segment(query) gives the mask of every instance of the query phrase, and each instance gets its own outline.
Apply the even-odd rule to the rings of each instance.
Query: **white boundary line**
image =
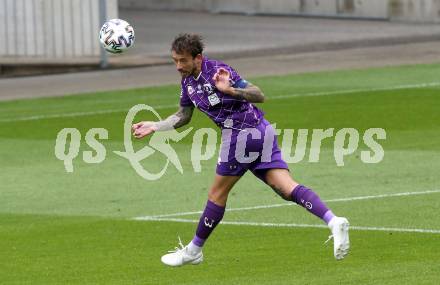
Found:
[[[298,228],[327,228],[327,225],[313,224],[302,224],[290,223],[292,224],[280,223],[250,222],[248,221],[244,222],[236,221],[222,221],[221,224],[228,225],[241,225],[248,226],[271,227]],[[326,200],[326,202],[341,202],[361,200],[395,197],[430,194],[435,193],[440,193],[440,189],[435,190],[414,192],[406,192],[387,194],[342,198]],[[170,222],[193,223],[198,223],[200,220],[194,219],[173,218],[175,217],[194,214],[198,214],[203,213],[200,211],[196,211],[192,212],[186,212],[152,216],[136,217],[131,220],[144,221],[163,221]],[[372,231],[401,232],[408,233],[423,233],[440,234],[440,230],[436,229],[401,228],[397,227],[376,227],[354,226],[350,226],[351,230]],[[296,204],[290,202],[281,204],[265,205],[250,207],[237,208],[227,209],[227,211],[239,211],[270,208],[294,205]]]
[[[342,202],[362,200],[375,199],[393,197],[407,196],[418,195],[423,195],[435,193],[440,193],[440,189],[433,190],[414,192],[405,192],[386,194],[363,196],[340,198],[325,200],[326,203],[333,202]],[[249,210],[264,209],[280,207],[291,206],[295,206],[296,204],[292,202],[286,202],[286,203],[266,205],[261,205],[248,207],[236,208],[230,208],[226,209],[227,212],[234,211],[244,211]],[[189,212],[184,212],[167,214],[159,215],[147,216],[135,217],[134,220],[143,220],[158,219],[172,217],[176,217],[197,214],[201,214],[203,211],[193,211]]]
[[[354,93],[369,92],[388,91],[395,90],[410,89],[432,87],[440,86],[440,82],[429,82],[431,83],[426,83],[403,85],[399,85],[387,87],[343,90],[324,92],[317,92],[298,94],[290,94],[270,97],[269,99],[272,100],[282,99],[296,97],[319,96],[333,95]],[[56,118],[73,117],[87,116],[101,114],[105,114],[123,112],[127,112],[127,109],[111,109],[107,110],[103,110],[84,112],[79,112],[63,114],[57,114],[41,115],[24,117],[14,118],[8,118],[0,119],[0,123],[10,122],[27,121]],[[154,106],[155,109],[164,109],[178,106],[175,104],[171,104],[169,105],[162,105]]]
[[[271,99],[281,99],[294,97],[309,96],[324,96],[329,95],[348,94],[353,93],[370,92],[391,91],[396,90],[420,88],[433,87],[440,86],[440,82],[432,82],[428,83],[412,84],[404,85],[400,85],[385,87],[381,87],[365,89],[358,89],[340,90],[325,92],[320,92],[300,94],[291,94],[275,96],[268,98]]]
[[[252,222],[247,222],[225,221],[221,221],[221,224],[226,225],[235,225],[250,226],[265,227],[288,228],[328,228],[328,225],[308,224],[298,224],[294,223],[290,224],[282,223],[274,223]],[[399,232],[406,233],[423,233],[440,234],[440,230],[434,229],[403,228],[393,227],[376,227],[354,226],[350,226],[350,230],[371,231]],[[170,222],[193,223],[198,223],[199,220],[186,219],[176,218],[157,218],[151,217],[148,219],[142,219],[142,221],[166,221]],[[141,220],[140,218],[135,220]]]

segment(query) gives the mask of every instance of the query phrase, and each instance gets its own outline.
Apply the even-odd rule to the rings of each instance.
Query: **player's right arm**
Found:
[[[165,131],[179,128],[189,123],[192,117],[194,106],[180,106],[177,112],[171,115],[165,119],[160,121],[155,122],[149,121],[143,121],[132,125],[133,135],[139,139],[157,131]]]

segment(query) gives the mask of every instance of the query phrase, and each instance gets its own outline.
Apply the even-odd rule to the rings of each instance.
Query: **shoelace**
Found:
[[[176,249],[168,251],[168,253],[175,253],[177,252],[185,249],[185,247],[182,242],[180,236],[178,236],[179,243],[177,247],[174,248]],[[179,247],[180,245],[180,249]]]
[[[333,235],[330,235],[326,241],[325,240],[324,245],[326,245],[333,237]]]

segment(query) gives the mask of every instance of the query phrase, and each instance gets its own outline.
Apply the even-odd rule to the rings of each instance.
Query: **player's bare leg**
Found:
[[[208,200],[220,206],[225,207],[226,205],[227,198],[234,185],[236,184],[241,177],[242,176],[223,176],[216,174],[214,181],[210,188],[208,195]]]
[[[349,248],[349,239],[348,230],[349,224],[346,218],[335,216],[320,199],[318,195],[308,188],[298,183],[292,179],[287,169],[269,169],[265,175],[265,181],[270,187],[284,199],[292,201],[306,208],[308,211],[317,216],[327,223],[332,232],[332,236],[334,240],[334,255],[337,260],[343,259],[348,254]]]
[[[208,194],[208,200],[204,211],[200,219],[195,236],[191,242],[186,246],[183,246],[179,238],[180,248],[176,248],[176,250],[168,254],[164,255],[161,259],[164,264],[171,266],[179,266],[187,264],[191,264],[196,265],[203,261],[202,247],[209,236],[221,220],[223,217],[225,210],[226,203],[229,193],[235,184],[240,178],[242,176],[226,176],[216,175]]]

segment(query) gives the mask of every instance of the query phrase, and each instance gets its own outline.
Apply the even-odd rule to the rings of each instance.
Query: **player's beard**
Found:
[[[193,76],[195,77],[199,74],[196,74],[197,68],[196,64],[194,62],[193,66],[190,71],[184,71],[186,70],[179,71],[182,78],[185,78],[192,75]]]
[[[193,68],[191,71],[190,75],[194,76],[192,77],[197,77],[198,74],[196,74],[197,70],[197,68],[195,64]]]

